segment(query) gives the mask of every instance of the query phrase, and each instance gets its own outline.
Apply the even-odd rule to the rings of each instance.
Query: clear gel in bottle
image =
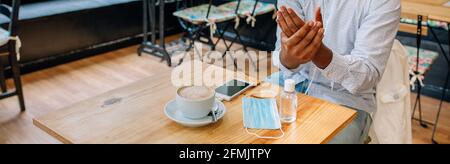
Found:
[[[280,96],[280,107],[279,105],[280,120],[284,123],[291,123],[295,121],[296,121],[297,115],[297,94],[295,90],[295,81],[291,79],[286,79],[285,82],[284,89],[281,95]]]

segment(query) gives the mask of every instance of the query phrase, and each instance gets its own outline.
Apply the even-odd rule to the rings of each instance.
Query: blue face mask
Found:
[[[277,139],[283,137],[284,133],[281,127],[281,123],[277,108],[277,104],[275,99],[265,99],[247,98],[243,98],[243,112],[244,126],[246,129],[247,133],[254,135],[260,138]],[[281,130],[282,135],[274,137],[272,136],[261,136],[255,133],[248,132],[248,129],[256,129],[277,130]]]

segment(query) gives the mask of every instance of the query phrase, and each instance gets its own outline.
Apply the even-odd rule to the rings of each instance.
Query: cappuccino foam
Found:
[[[196,86],[189,86],[191,87],[187,87],[180,89],[178,94],[183,97],[187,99],[194,100],[200,100],[205,99],[211,97],[211,96],[213,93],[210,89],[206,87]]]

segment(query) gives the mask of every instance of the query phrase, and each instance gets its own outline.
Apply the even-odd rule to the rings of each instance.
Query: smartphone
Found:
[[[221,86],[215,89],[216,93],[216,97],[223,100],[230,101],[234,98],[250,88],[254,86],[252,85],[248,82],[243,81],[234,79],[234,80],[229,81]]]

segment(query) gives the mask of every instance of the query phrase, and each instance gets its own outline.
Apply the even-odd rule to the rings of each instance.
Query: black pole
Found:
[[[422,23],[423,17],[422,15],[418,15],[418,17],[417,22],[418,20],[417,27],[417,36],[416,40],[417,44],[416,63],[416,69],[414,72],[417,76],[420,74],[419,71],[419,67],[420,59],[419,61],[420,55],[420,51],[422,35]],[[419,122],[422,127],[427,128],[428,126],[424,123],[422,118],[421,91],[422,87],[420,81],[420,79],[417,79],[417,95],[415,105],[413,111],[413,118],[415,113],[415,111],[418,104],[419,114]],[[421,78],[420,77],[416,77],[419,78]]]
[[[149,5],[150,9],[149,8],[150,17],[151,33],[151,42],[152,44],[156,44],[156,23],[155,8],[156,10],[155,5],[155,0],[151,0],[151,1]]]

